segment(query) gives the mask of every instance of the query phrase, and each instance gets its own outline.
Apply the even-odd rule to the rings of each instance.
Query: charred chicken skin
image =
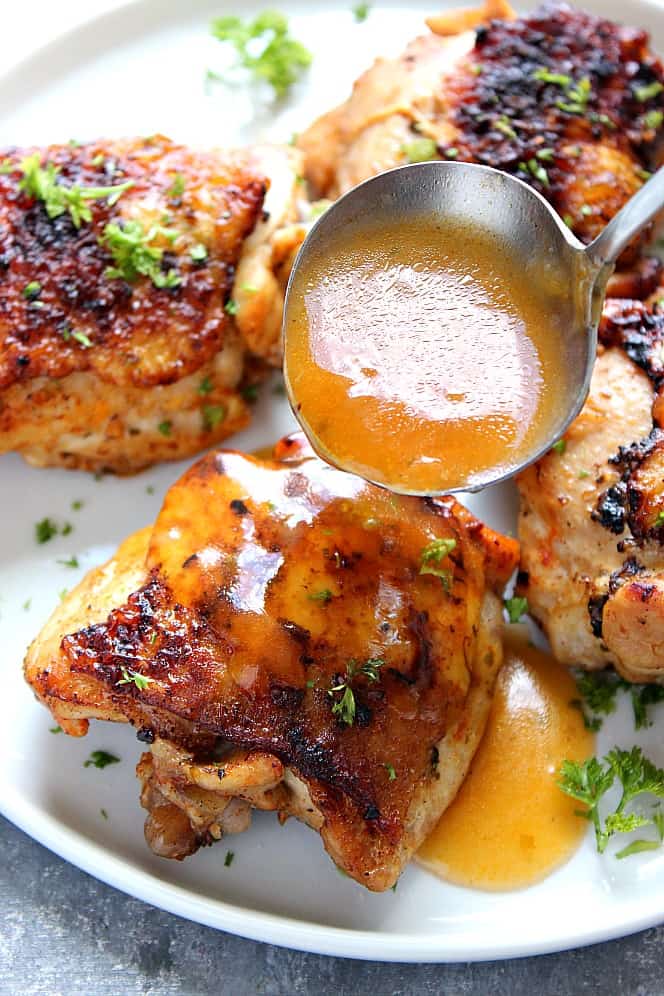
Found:
[[[132,723],[150,748],[139,763],[148,842],[158,854],[180,858],[223,835],[247,827],[251,806],[296,816],[319,831],[332,858],[345,872],[374,891],[388,888],[457,792],[481,736],[501,659],[501,592],[517,561],[517,544],[482,525],[455,501],[399,498],[322,463],[296,435],[277,445],[274,460],[262,461],[239,453],[218,451],[201,458],[169,491],[155,525],[130,538],[108,564],[92,572],[61,604],[26,655],[26,680],[69,734],[84,735],[91,717]]]
[[[661,140],[664,133],[664,68],[649,48],[647,34],[559,4],[547,4],[528,16],[516,18],[506,2],[492,0],[483,10],[451,12],[428,21],[433,33],[414,40],[397,60],[380,59],[357,81],[349,99],[306,130],[298,141],[305,156],[305,173],[317,196],[335,197],[377,173],[415,159],[443,158],[484,164],[519,176],[547,199],[583,241],[590,242],[640,186],[661,159]],[[612,288],[612,293],[644,296],[656,286],[658,265],[648,260]],[[634,252],[624,255],[621,266],[630,266]]]
[[[293,253],[305,233],[296,222],[297,153],[269,147],[240,153],[194,152],[157,135],[145,140],[120,140],[26,150],[8,149],[0,157],[0,452],[18,450],[30,463],[130,473],[159,460],[182,458],[227,436],[249,421],[241,386],[260,372],[257,364],[276,361],[284,286]]]
[[[664,412],[661,393],[664,382],[664,314],[640,301],[607,301],[600,325],[600,348],[588,399],[582,412],[565,435],[565,442],[518,478],[521,501],[519,535],[523,545],[518,589],[528,598],[531,613],[540,621],[560,662],[592,669],[611,665],[629,681],[664,681],[664,581],[662,550],[664,535]]]

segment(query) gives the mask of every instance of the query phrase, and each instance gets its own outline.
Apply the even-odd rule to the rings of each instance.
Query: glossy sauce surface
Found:
[[[291,397],[320,454],[368,479],[405,492],[437,493],[450,488],[480,485],[496,466],[506,473],[546,435],[558,412],[555,387],[561,361],[561,332],[514,260],[495,236],[448,221],[443,226],[426,219],[418,223],[346,233],[297,269],[289,295],[286,316],[285,370]]]
[[[587,823],[574,814],[579,805],[556,787],[556,774],[564,758],[582,760],[593,754],[594,737],[585,729],[580,713],[569,705],[577,693],[570,674],[546,654],[512,637],[506,647],[506,661],[497,683],[495,700],[483,739],[469,774],[457,797],[418,853],[418,860],[430,870],[456,884],[496,891],[520,888],[542,879],[572,855],[587,829]]]

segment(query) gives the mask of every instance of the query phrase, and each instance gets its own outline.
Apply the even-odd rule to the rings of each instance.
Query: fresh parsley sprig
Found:
[[[266,10],[250,21],[245,22],[239,17],[230,15],[217,18],[212,21],[211,30],[213,37],[234,47],[238,66],[248,70],[256,80],[263,80],[271,86],[276,97],[283,98],[312,62],[312,55],[306,47],[290,35],[287,17],[278,12]],[[207,78],[211,80],[223,80],[220,74],[208,71]]]
[[[130,671],[123,666],[121,670],[123,677],[117,681],[117,685],[134,684],[138,690],[145,690],[154,680],[152,677],[146,676],[134,671]]]
[[[654,809],[650,815],[629,806],[642,797],[653,796],[660,799],[664,798],[664,770],[657,768],[636,745],[629,751],[614,747],[601,761],[594,757],[584,762],[564,760],[559,773],[558,785],[563,792],[585,805],[587,809],[576,813],[593,823],[598,852],[603,853],[612,837],[617,834],[628,833],[644,827],[654,826],[658,839],[637,839],[615,854],[618,859],[640,851],[653,849],[661,844],[663,838],[664,818],[661,808]],[[602,818],[600,811],[600,803],[617,780],[623,790],[615,808]]]
[[[613,713],[616,709],[618,694],[622,692],[629,693],[633,711],[635,729],[640,730],[652,725],[649,712],[650,707],[664,700],[664,686],[649,684],[634,684],[626,681],[611,671],[595,672],[577,671],[574,676],[580,698],[572,700],[571,704],[581,711],[587,728],[595,732],[602,727],[604,717]]]

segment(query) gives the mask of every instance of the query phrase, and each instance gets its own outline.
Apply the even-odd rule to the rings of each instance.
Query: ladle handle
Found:
[[[615,263],[621,253],[635,236],[664,208],[664,165],[654,174],[613,218],[600,234],[586,249],[586,254],[592,264],[600,268],[606,265]]]

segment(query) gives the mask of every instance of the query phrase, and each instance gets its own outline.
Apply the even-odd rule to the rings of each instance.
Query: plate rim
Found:
[[[439,963],[482,962],[554,953],[626,937],[664,922],[664,898],[658,906],[654,899],[640,916],[632,916],[628,923],[611,923],[588,929],[582,936],[560,932],[551,940],[536,937],[508,945],[477,944],[471,931],[463,941],[456,935],[453,945],[446,945],[446,932],[422,934],[337,927],[253,908],[199,894],[189,888],[165,880],[113,852],[31,802],[0,774],[0,814],[38,843],[92,877],[135,898],[184,919],[250,939],[305,952],[340,957],[396,963]],[[113,5],[91,14],[82,6],[78,20],[65,30],[56,33],[0,74],[0,85],[19,86],[23,76],[47,63],[50,55],[61,51],[97,27],[121,27],[142,11],[157,6],[173,21],[182,17],[177,4],[160,4],[160,0],[114,0]],[[645,9],[664,23],[664,0],[631,0],[637,6]],[[209,5],[209,0],[203,0],[195,6]],[[388,0],[385,6],[396,6]],[[573,0],[574,6],[584,6]]]

